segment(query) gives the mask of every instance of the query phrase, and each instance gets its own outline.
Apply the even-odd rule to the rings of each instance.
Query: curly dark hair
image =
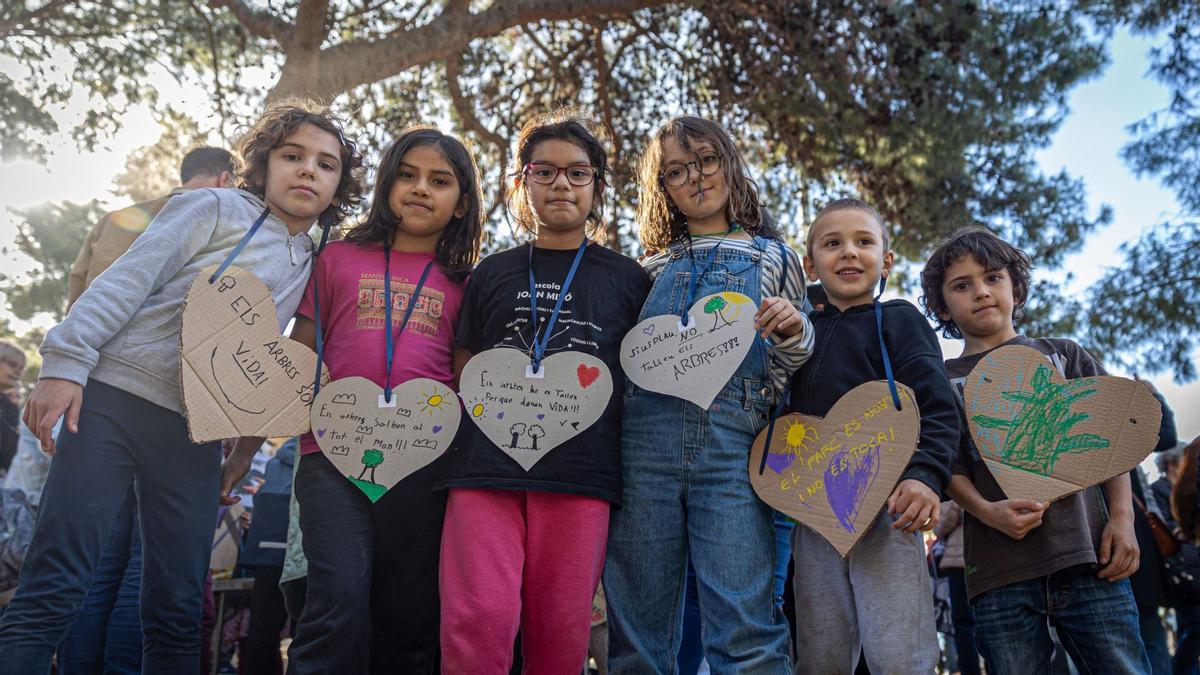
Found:
[[[729,188],[729,200],[726,206],[726,217],[730,223],[735,223],[752,235],[780,239],[780,233],[761,205],[755,182],[749,178],[746,163],[723,127],[713,121],[693,116],[679,116],[669,120],[653,134],[639,161],[638,169],[639,195],[635,219],[639,228],[639,240],[648,251],[655,252],[666,249],[671,243],[687,235],[686,217],[677,209],[667,193],[661,177],[663,144],[668,137],[674,138],[685,151],[691,152],[695,143],[705,141],[711,144],[720,156],[721,170]]]
[[[333,135],[337,140],[341,150],[341,176],[332,203],[318,216],[318,223],[323,227],[335,225],[358,208],[362,198],[363,160],[355,142],[346,136],[343,120],[326,107],[308,99],[290,98],[271,104],[240,141],[237,162],[237,187],[262,197],[266,189],[268,160],[271,151],[281,146],[292,133],[303,124],[310,124]]]
[[[1007,270],[1012,282],[1014,301],[1014,320],[1020,318],[1020,309],[1028,299],[1031,267],[1031,260],[1025,252],[1011,245],[987,229],[976,226],[969,226],[960,229],[935,248],[920,274],[922,290],[921,304],[927,317],[936,323],[936,328],[948,339],[962,339],[961,331],[951,318],[943,319],[941,315],[948,315],[949,310],[942,291],[947,269],[969,255],[988,271]]]
[[[414,126],[405,129],[383,153],[376,173],[372,203],[366,220],[353,227],[345,236],[345,240],[358,243],[375,242],[390,247],[400,219],[391,209],[389,197],[403,159],[410,150],[422,146],[434,147],[453,169],[465,207],[464,216],[453,216],[440,235],[436,247],[436,258],[441,268],[450,277],[462,280],[478,260],[483,235],[482,194],[478,169],[472,155],[460,140],[431,126]]]
[[[536,234],[536,215],[529,201],[525,186],[524,168],[531,161],[534,150],[539,143],[550,140],[561,140],[574,144],[583,150],[596,173],[593,189],[592,206],[587,218],[588,236],[602,244],[604,235],[604,198],[609,182],[610,171],[606,151],[600,141],[591,130],[592,123],[585,115],[576,110],[564,108],[537,116],[523,126],[517,141],[517,150],[510,173],[514,180],[512,188],[507,193],[507,205],[514,222],[529,234]]]

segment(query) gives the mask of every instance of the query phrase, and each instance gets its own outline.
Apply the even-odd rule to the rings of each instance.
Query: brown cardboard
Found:
[[[768,428],[764,428],[752,445],[749,462],[750,479],[755,492],[766,503],[823,536],[844,558],[878,516],[916,449],[920,423],[919,411],[909,388],[897,382],[902,410],[895,409],[886,380],[863,383],[842,396],[824,418],[793,413],[776,419],[767,464],[761,475],[759,469]]]
[[[443,383],[427,378],[415,378],[392,388],[391,401],[383,401],[383,388],[362,376],[337,379],[322,386],[311,408],[312,431],[318,445],[334,466],[374,502],[407,476],[429,464],[447,450],[457,431],[461,418],[461,408],[456,394]]]
[[[180,338],[183,405],[192,442],[203,442],[241,436],[296,436],[309,430],[309,406],[317,360],[313,350],[279,334],[276,309],[268,289],[254,274],[232,265],[212,285],[207,281],[217,266],[203,269],[189,287],[184,303]]]
[[[1110,376],[1065,380],[1048,357],[1030,347],[1011,345],[998,348],[984,357],[968,375],[964,395],[968,424],[976,447],[1007,497],[1052,501],[1127,472],[1139,464],[1155,447],[1162,413],[1160,405],[1145,385],[1130,379]]]
[[[741,363],[754,341],[756,330],[754,325],[757,306],[747,295],[734,292],[724,292],[701,297],[689,310],[689,324],[682,326],[678,315],[659,315],[650,317],[640,322],[623,337],[619,359],[626,377],[643,389],[687,400],[702,408],[707,409]]]
[[[540,377],[529,372],[531,364],[529,354],[513,348],[494,348],[475,355],[465,366],[460,377],[460,393],[467,415],[486,437],[527,471],[558,445],[587,430],[601,415],[609,403],[613,390],[611,375],[605,363],[592,355],[576,351],[557,352],[542,359]]]

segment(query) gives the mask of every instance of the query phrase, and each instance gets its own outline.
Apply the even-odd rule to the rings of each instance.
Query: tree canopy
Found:
[[[1082,183],[1066,173],[1043,174],[1034,159],[1067,114],[1066,97],[1073,87],[1103,71],[1111,30],[1122,24],[1147,32],[1167,31],[1169,44],[1154,56],[1156,72],[1175,91],[1178,104],[1140,125],[1125,158],[1135,170],[1161,177],[1194,211],[1200,195],[1194,180],[1200,134],[1193,101],[1200,83],[1195,6],[1175,0],[980,3],[976,0],[916,3],[794,1],[540,0],[286,0],[268,3],[245,0],[38,0],[0,8],[0,52],[22,68],[0,76],[0,156],[40,155],[56,123],[45,110],[83,92],[93,109],[72,132],[84,148],[113,132],[128,105],[156,101],[147,76],[160,71],[208,91],[223,134],[230,139],[266,100],[299,93],[329,100],[355,120],[375,152],[407,124],[449,119],[474,146],[492,198],[490,234],[506,238],[501,199],[511,144],[524,120],[561,103],[582,107],[596,117],[611,149],[615,202],[608,243],[632,251],[633,164],[647,135],[670,115],[686,112],[715,118],[732,132],[753,168],[769,210],[795,242],[822,200],[851,192],[875,204],[887,219],[900,257],[918,263],[936,241],[963,224],[982,223],[1029,251],[1040,266],[1054,268],[1112,215],[1106,207],[1089,214]],[[1107,352],[1127,344],[1093,315],[1081,323],[1053,284],[1038,286],[1025,331],[1076,331]],[[1149,369],[1169,367],[1188,378],[1196,319],[1173,310],[1147,317],[1149,335],[1171,332],[1174,346],[1166,352],[1132,344],[1131,360]],[[1185,151],[1163,160],[1164,138]],[[60,67],[63,54],[74,59],[70,70]],[[1112,279],[1128,278],[1129,270],[1113,270]]]

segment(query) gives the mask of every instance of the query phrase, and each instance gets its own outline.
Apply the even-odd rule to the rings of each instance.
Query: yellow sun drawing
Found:
[[[476,403],[471,407],[470,412],[473,418],[478,418],[484,414],[485,410],[484,404],[480,403]]]
[[[809,441],[819,441],[819,437],[814,427],[804,422],[791,420],[793,421],[788,421],[782,437],[786,439],[786,447],[785,452],[799,456],[801,456],[801,450],[808,451],[808,445]]]
[[[436,393],[423,394],[421,399],[418,403],[422,412],[429,413],[437,410],[450,402],[440,393]]]
[[[745,307],[746,304],[751,302],[750,298],[744,294],[726,291],[717,294],[730,305],[730,309],[726,313],[726,318],[732,321],[738,318]]]

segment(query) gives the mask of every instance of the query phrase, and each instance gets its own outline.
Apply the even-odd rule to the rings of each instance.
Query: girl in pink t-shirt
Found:
[[[319,330],[323,338],[323,359],[332,381],[355,376],[392,387],[421,376],[454,387],[453,341],[466,275],[477,260],[482,237],[482,213],[478,171],[471,155],[459,140],[428,127],[407,129],[384,153],[377,171],[373,203],[367,219],[348,233],[344,241],[329,243],[315,265],[314,279],[297,311],[292,337],[313,347]],[[292,673],[433,673],[438,649],[438,567],[440,539],[446,495],[432,490],[435,461],[411,473],[390,489],[335,468],[309,432],[303,436],[295,486],[308,570],[308,595],[289,654]],[[367,411],[375,400],[358,402]]]

